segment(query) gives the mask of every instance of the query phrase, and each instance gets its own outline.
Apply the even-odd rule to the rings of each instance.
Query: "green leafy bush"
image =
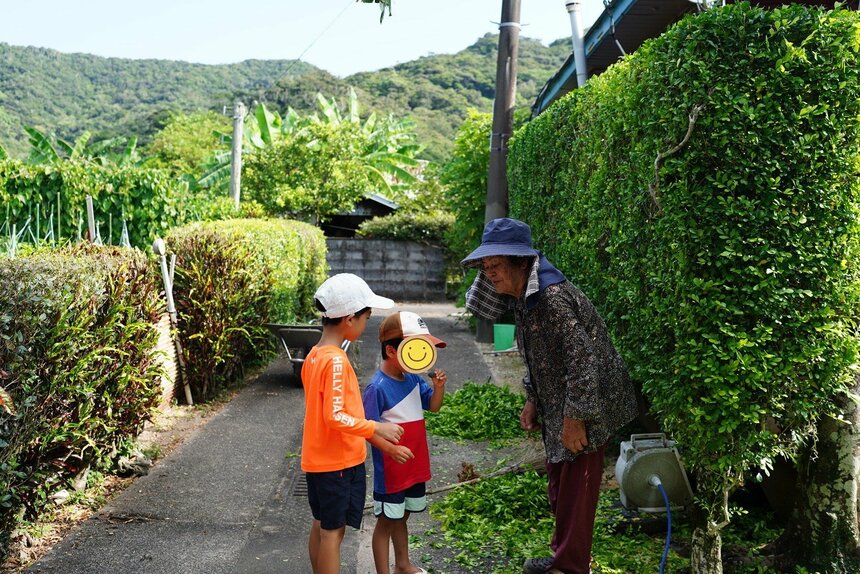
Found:
[[[496,440],[525,437],[525,432],[519,427],[519,417],[525,402],[525,396],[513,392],[508,388],[490,384],[480,384],[467,382],[462,388],[445,397],[443,408],[438,413],[426,412],[427,430],[435,435],[455,438],[477,440]]]
[[[93,197],[95,215],[103,242],[118,245],[122,230],[122,219],[126,219],[131,245],[147,249],[154,238],[174,225],[183,223],[194,216],[194,206],[207,200],[190,196],[186,184],[170,178],[166,173],[134,166],[99,165],[83,160],[70,160],[52,164],[29,165],[15,160],[0,161],[0,203],[6,210],[0,217],[5,217],[21,229],[29,216],[31,227],[36,223],[36,209],[40,210],[41,236],[45,235],[49,225],[53,225],[55,237],[59,234],[64,238],[76,238],[79,231],[84,237],[88,231],[85,198],[88,194]]]
[[[454,221],[446,234],[446,243],[451,254],[452,265],[451,276],[452,289],[458,293],[462,302],[466,290],[474,279],[476,273],[473,269],[465,272],[459,267],[459,262],[480,244],[485,220],[490,152],[488,144],[492,130],[492,114],[469,110],[457,133],[451,158],[441,170],[441,180],[445,187],[445,196],[450,211],[454,213]],[[524,124],[527,117],[526,109],[516,110],[514,121],[515,129]]]
[[[289,322],[314,316],[312,294],[326,276],[325,242],[320,229],[302,223],[285,220],[225,220],[195,224],[171,230],[166,239],[169,250],[177,254],[174,293],[186,372],[195,402],[209,400],[226,386],[240,378],[245,364],[271,356],[272,348],[265,322]]]
[[[376,217],[364,222],[359,226],[358,235],[366,238],[411,241],[439,244],[454,222],[454,216],[450,213],[441,211],[425,212],[415,212],[397,211],[389,215],[382,217]]]
[[[0,532],[7,536],[20,517],[32,519],[47,502],[50,494],[68,486],[71,478],[86,468],[107,466],[125,440],[138,434],[160,396],[160,366],[152,358],[157,336],[155,325],[163,309],[158,291],[157,275],[144,255],[136,250],[82,246],[71,249],[38,252],[18,259],[0,259],[0,384],[16,405],[11,410],[0,409]]]
[[[513,213],[532,223],[536,245],[598,304],[635,379],[642,384],[656,412],[684,449],[686,461],[698,475],[699,502],[715,525],[723,521],[724,499],[750,467],[768,467],[775,456],[791,454],[820,416],[837,411],[833,401],[852,381],[857,358],[857,328],[860,306],[860,252],[858,158],[860,151],[860,18],[856,12],[819,10],[796,5],[766,11],[741,3],[691,16],[555,104],[515,135],[508,161]]]

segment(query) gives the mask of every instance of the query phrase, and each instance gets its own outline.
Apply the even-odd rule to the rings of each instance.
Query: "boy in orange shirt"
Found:
[[[357,377],[342,346],[344,340],[355,341],[364,331],[373,307],[387,309],[394,306],[393,300],[375,295],[366,283],[356,275],[345,273],[328,278],[315,293],[315,303],[322,313],[323,334],[320,340],[306,356],[302,370],[305,404],[301,466],[306,475],[309,501],[313,517],[308,546],[313,574],[337,574],[340,567],[340,547],[347,525],[360,529],[366,492],[366,474],[364,462],[367,454],[365,439],[400,463],[413,458],[412,451],[397,444],[404,430],[399,425],[366,420]]]

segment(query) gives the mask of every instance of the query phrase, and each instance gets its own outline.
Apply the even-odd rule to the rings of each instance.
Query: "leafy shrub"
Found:
[[[143,248],[148,247],[154,238],[174,225],[183,223],[193,216],[193,205],[204,201],[190,195],[186,184],[173,179],[159,171],[132,166],[98,165],[83,160],[70,160],[52,164],[30,165],[14,160],[0,161],[0,204],[6,207],[6,216],[21,229],[29,217],[32,226],[36,218],[36,209],[40,210],[42,236],[51,224],[56,235],[61,233],[63,238],[77,237],[79,230],[84,236],[87,231],[85,196],[93,196],[95,216],[104,243],[119,244],[123,218],[126,219],[131,245]]]
[[[76,248],[42,252],[15,259],[0,259],[0,383],[14,403],[15,409],[0,410],[0,532],[8,534],[15,524],[20,509],[24,518],[33,518],[47,502],[49,494],[68,485],[69,480],[85,468],[107,466],[123,441],[138,434],[160,396],[160,370],[152,355],[158,335],[154,325],[163,309],[154,271],[144,255],[136,250],[82,246]]]
[[[426,412],[427,429],[435,435],[455,438],[477,440],[497,440],[523,437],[526,433],[519,427],[519,417],[525,402],[525,396],[514,393],[507,388],[491,384],[480,384],[467,382],[463,387],[445,398],[443,407],[438,413]]]
[[[168,248],[177,254],[174,293],[186,372],[194,401],[206,401],[241,376],[244,364],[266,358],[273,352],[265,323],[294,321],[314,315],[312,295],[326,276],[325,243],[320,229],[302,223],[284,220],[225,220],[196,224],[172,230],[167,237]]]
[[[286,215],[321,221],[342,210],[349,211],[370,187],[370,180],[362,162],[357,154],[357,146],[361,138],[358,127],[346,123],[337,125],[313,124],[287,138],[276,140],[270,145],[255,150],[243,162],[243,194],[264,207],[267,214],[274,216]]]
[[[687,462],[698,473],[699,502],[715,525],[723,520],[723,501],[749,467],[767,466],[779,454],[790,454],[819,417],[836,411],[833,399],[850,385],[856,362],[860,277],[857,158],[860,151],[860,72],[857,12],[816,10],[796,5],[766,11],[742,3],[692,16],[555,104],[515,135],[508,160],[513,212],[533,225],[536,244],[598,303],[634,378],[640,382],[668,430],[684,445]]]
[[[397,211],[389,215],[382,217],[376,217],[364,222],[359,226],[358,235],[367,238],[424,242],[434,244],[439,244],[454,222],[454,216],[448,212],[437,211],[425,213]]]
[[[490,114],[469,110],[466,118],[458,130],[450,160],[446,163],[441,172],[441,180],[445,187],[445,195],[450,211],[454,213],[454,220],[446,235],[446,243],[451,254],[453,289],[458,293],[462,302],[466,290],[474,279],[476,273],[473,269],[465,272],[459,267],[459,262],[480,244],[485,220],[490,152],[488,144],[492,130],[492,118]],[[515,111],[514,122],[515,130],[523,125],[528,117],[526,110]]]

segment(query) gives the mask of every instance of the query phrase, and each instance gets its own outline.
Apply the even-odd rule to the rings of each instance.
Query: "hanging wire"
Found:
[[[354,0],[348,0],[348,3],[344,7],[329,23],[311,42],[287,68],[283,73],[282,76],[286,76],[291,69],[298,63],[309,49],[324,35],[354,2]]]
[[[604,7],[609,19],[611,28],[611,35],[616,45],[620,51],[623,56],[627,54],[626,53],[616,36],[615,22],[612,13],[610,5],[612,3],[608,0],[603,0]]]

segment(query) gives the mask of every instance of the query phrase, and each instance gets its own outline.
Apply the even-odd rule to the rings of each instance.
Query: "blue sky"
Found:
[[[435,53],[453,53],[465,48],[486,33],[498,31],[502,0],[393,0],[392,16],[379,23],[379,6],[347,0],[245,0],[230,2],[222,0],[74,0],[5,0],[0,21],[0,41],[13,45],[45,47],[68,53],[79,52],[111,57],[169,59],[211,64],[238,62],[247,59],[290,59],[299,58],[341,77],[361,71],[375,70]],[[522,35],[548,42],[560,38],[569,38],[570,26],[564,0],[521,0]],[[582,0],[584,22],[588,26],[602,11],[602,0]]]

